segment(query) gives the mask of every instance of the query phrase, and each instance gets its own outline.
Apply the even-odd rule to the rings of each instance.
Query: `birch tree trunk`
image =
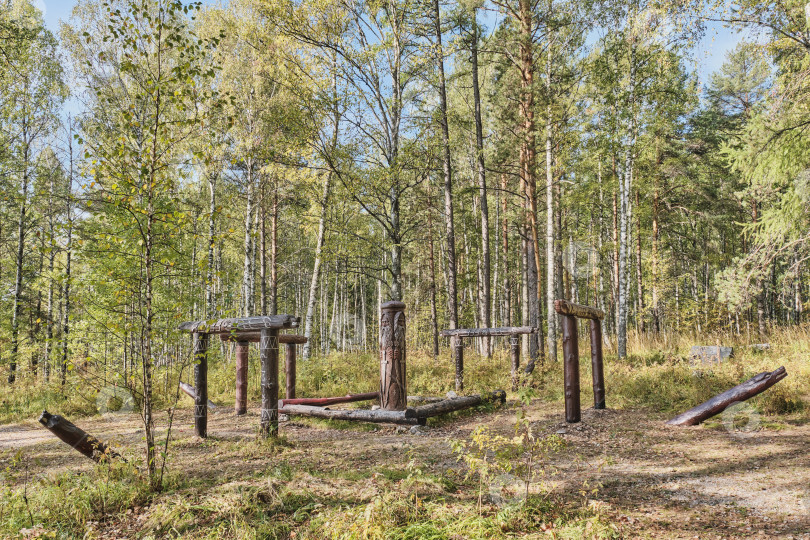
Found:
[[[245,230],[243,253],[244,257],[242,287],[242,316],[247,317],[252,316],[253,306],[253,237],[252,224],[253,226],[254,184],[253,172],[254,166],[253,159],[250,157],[246,159],[246,181],[247,197],[244,224]]]
[[[546,161],[546,257],[547,273],[546,286],[548,358],[550,362],[557,362],[557,338],[558,316],[554,309],[555,291],[554,281],[556,274],[555,261],[555,212],[552,144],[552,111],[550,101],[546,109],[546,139],[545,143]],[[548,43],[546,73],[546,90],[549,100],[551,95],[551,79],[552,51],[551,42]]]
[[[634,38],[631,37],[630,50],[630,72],[629,87],[630,95],[629,102],[632,118],[629,133],[630,138],[625,149],[625,164],[622,180],[620,184],[620,212],[619,219],[620,223],[619,248],[618,307],[617,349],[619,358],[625,358],[627,354],[627,332],[628,274],[627,270],[628,256],[628,230],[630,215],[630,196],[632,184],[633,151],[635,144],[636,129],[635,124],[635,107],[636,49]]]

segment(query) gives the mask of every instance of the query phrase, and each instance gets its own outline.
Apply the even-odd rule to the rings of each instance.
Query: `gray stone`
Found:
[[[692,364],[717,364],[729,358],[733,357],[733,347],[713,346],[692,346],[690,353],[690,360]]]
[[[453,391],[449,391],[446,395],[446,398],[450,399],[458,397],[457,393]]]
[[[429,433],[431,429],[426,426],[419,425],[415,425],[410,428],[410,433],[414,435],[425,435]]]

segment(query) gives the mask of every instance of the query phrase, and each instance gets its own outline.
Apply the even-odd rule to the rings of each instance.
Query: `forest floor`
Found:
[[[757,431],[734,431],[720,419],[692,428],[665,427],[662,414],[635,409],[584,410],[580,424],[565,424],[560,403],[535,400],[526,409],[535,432],[542,436],[557,436],[565,442],[543,462],[543,497],[574,502],[606,525],[599,533],[589,527],[567,534],[553,518],[529,530],[515,530],[504,537],[552,537],[605,536],[639,538],[810,538],[810,426],[756,419]],[[193,437],[190,399],[176,416],[169,468],[182,482],[182,486],[110,517],[85,523],[87,538],[127,538],[141,535],[215,537],[230,513],[238,514],[246,496],[259,506],[288,505],[279,537],[312,538],[353,537],[350,520],[369,522],[372,502],[384,493],[402,493],[411,498],[415,488],[404,487],[416,467],[425,478],[457,478],[457,482],[425,482],[416,491],[416,512],[420,512],[419,500],[460,500],[475,510],[480,493],[478,483],[463,480],[467,467],[457,459],[449,441],[467,440],[476,428],[483,425],[510,438],[514,435],[517,406],[513,403],[499,409],[470,411],[420,431],[403,428],[294,420],[281,423],[282,444],[268,445],[257,441],[258,414],[255,403],[249,414],[236,418],[228,406],[211,412],[208,441]],[[37,484],[37,478],[90,471],[96,465],[54,438],[34,421],[0,426],[0,471],[20,470],[24,461],[25,473],[6,477],[8,485]],[[75,420],[83,429],[136,455],[140,450],[143,433],[137,414],[116,414]],[[33,537],[48,530],[48,523],[35,523],[21,534]],[[486,489],[478,513],[497,512]],[[471,532],[435,538],[489,538],[489,532]],[[299,494],[299,503],[291,503],[290,490]],[[232,529],[221,536],[245,537]],[[434,519],[424,506],[422,521]]]

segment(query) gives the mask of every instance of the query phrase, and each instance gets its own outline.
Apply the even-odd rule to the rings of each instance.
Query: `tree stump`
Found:
[[[380,340],[380,405],[382,410],[396,411],[405,410],[407,406],[406,371],[406,347],[405,336],[406,324],[404,311],[405,304],[398,301],[391,301],[381,305]]]

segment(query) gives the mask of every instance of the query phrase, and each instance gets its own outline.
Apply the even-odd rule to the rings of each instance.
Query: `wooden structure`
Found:
[[[464,396],[444,399],[440,401],[421,406],[398,410],[336,409],[329,409],[321,407],[306,405],[286,405],[279,411],[284,414],[308,416],[320,418],[378,423],[389,423],[409,425],[425,425],[428,418],[479,405],[487,401],[505,403],[505,391],[496,391],[486,395]]]
[[[396,411],[405,410],[407,403],[406,365],[406,347],[405,336],[406,326],[404,310],[405,304],[399,301],[389,301],[381,305],[380,334],[380,408],[387,411]]]
[[[278,430],[278,413],[326,418],[412,425],[425,424],[427,418],[474,406],[488,400],[505,401],[505,393],[500,391],[484,396],[466,396],[425,400],[428,404],[408,409],[405,333],[406,329],[405,304],[397,300],[382,304],[380,327],[380,391],[332,398],[295,398],[295,345],[307,342],[303,336],[279,335],[279,330],[298,327],[299,319],[285,315],[224,319],[210,325],[203,321],[183,323],[178,329],[192,333],[194,337],[196,397],[195,402],[195,432],[202,437],[206,437],[207,419],[207,355],[208,339],[211,334],[219,335],[222,340],[237,343],[237,413],[246,409],[246,376],[239,377],[239,372],[247,373],[247,351],[251,342],[259,342],[262,366],[262,401],[261,416],[262,432],[266,435],[275,435]],[[287,397],[282,400],[278,400],[278,343],[287,344]],[[324,407],[328,405],[379,398],[381,406],[380,410],[332,410]],[[494,335],[511,335],[515,332],[501,333],[505,329],[487,329]]]
[[[520,362],[520,335],[536,333],[537,329],[533,327],[498,327],[496,328],[456,329],[443,330],[439,335],[452,338],[453,356],[456,369],[455,383],[456,391],[463,391],[463,338],[510,336],[511,373],[512,377],[512,389],[517,390],[518,373]]]
[[[345,396],[321,398],[287,398],[279,400],[279,406],[284,407],[288,405],[309,405],[323,407],[335,404],[373,400],[379,399],[379,392],[369,392],[371,393],[353,394],[349,394]]]
[[[785,367],[781,367],[771,372],[763,372],[740,384],[683,413],[668,421],[666,425],[683,426],[690,426],[699,424],[704,420],[722,412],[731,404],[747,400],[763,392],[788,376]]]
[[[266,436],[275,436],[278,431],[278,358],[279,330],[299,327],[300,318],[285,314],[278,315],[220,319],[211,325],[206,321],[187,322],[180,325],[179,330],[189,332],[193,335],[195,363],[195,383],[197,398],[195,404],[195,433],[202,438],[207,436],[208,401],[207,396],[207,352],[210,335],[234,336],[238,342],[249,343],[249,340],[241,339],[241,335],[258,335],[260,347],[262,400],[261,413],[261,432]],[[237,399],[237,413],[240,405]]]
[[[237,415],[244,415],[247,411],[248,360],[250,343],[258,343],[260,339],[260,332],[252,331],[236,331],[226,334],[219,335],[222,341],[236,343],[235,351],[236,367],[236,390],[235,411]],[[278,342],[285,345],[285,399],[295,398],[296,392],[296,345],[304,344],[308,341],[305,336],[289,334],[279,334]]]
[[[594,409],[605,409],[605,395],[603,365],[602,334],[601,321],[604,317],[604,312],[597,309],[572,303],[565,300],[556,300],[554,304],[555,311],[561,315],[564,365],[565,416],[568,423],[575,423],[581,420],[578,334],[577,318],[588,319],[590,324],[590,334],[594,401]]]
[[[39,422],[61,440],[87,457],[92,459],[97,462],[112,458],[121,458],[120,454],[113,450],[110,446],[91,435],[59,415],[53,415],[44,410],[39,418]]]

